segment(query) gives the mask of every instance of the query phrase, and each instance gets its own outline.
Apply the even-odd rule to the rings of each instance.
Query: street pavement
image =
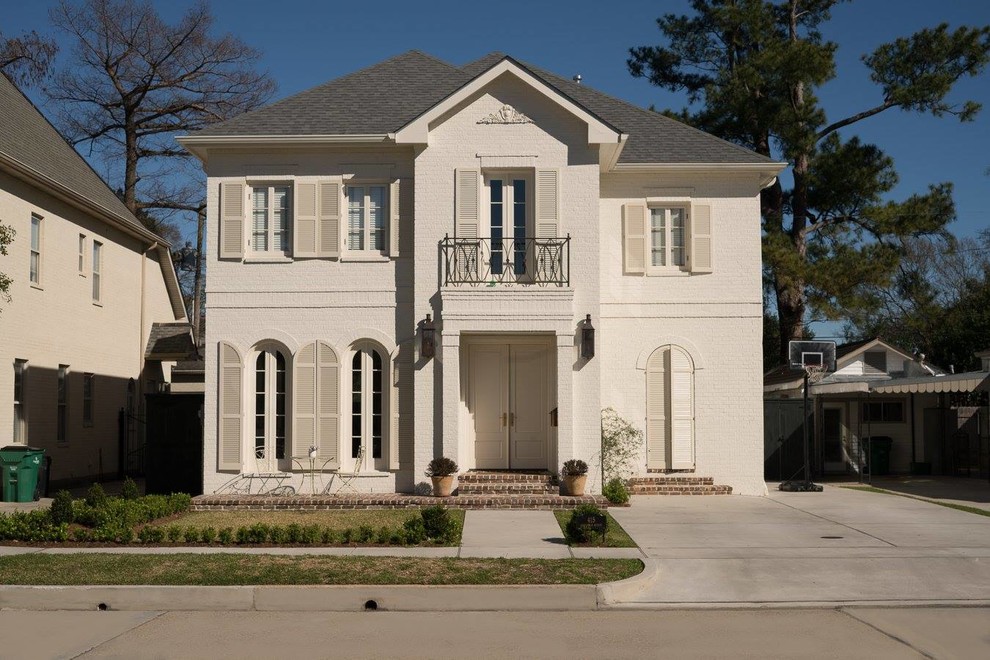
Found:
[[[885,603],[990,602],[990,518],[906,497],[827,486],[823,493],[785,493],[773,490],[768,497],[634,497],[631,507],[610,510],[646,554],[660,562],[660,579],[633,599],[633,604],[670,606],[728,604],[881,602]]]
[[[414,612],[323,613],[191,612],[0,612],[0,656],[7,658],[297,658],[578,658],[591,657],[632,658],[655,657],[694,658],[728,657],[739,658],[990,658],[990,610],[973,608],[922,608],[904,609],[844,608],[791,610],[572,612],[504,612],[440,613]]]

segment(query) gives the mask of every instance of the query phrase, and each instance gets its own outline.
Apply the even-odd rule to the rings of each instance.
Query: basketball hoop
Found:
[[[821,365],[805,364],[804,369],[808,378],[808,382],[813,384],[819,382],[824,379],[828,372],[828,367],[825,365]]]

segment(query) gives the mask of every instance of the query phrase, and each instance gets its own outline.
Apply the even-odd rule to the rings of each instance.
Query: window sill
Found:
[[[104,306],[102,302],[98,301],[94,301],[92,302],[93,306],[94,306],[102,308]]]
[[[77,274],[82,278],[86,278],[87,277],[85,273],[81,272]]]
[[[293,258],[283,255],[256,255],[254,256],[245,256],[243,260],[244,263],[293,263]]]
[[[32,283],[30,285],[31,288],[41,291],[44,291],[44,289],[40,284]]]
[[[686,277],[692,274],[690,271],[685,271],[677,269],[671,269],[669,270],[659,270],[645,273],[647,277]]]
[[[366,254],[352,252],[348,253],[343,251],[338,259],[342,262],[358,262],[379,263],[383,263],[391,261],[391,258],[387,255],[378,253]]]

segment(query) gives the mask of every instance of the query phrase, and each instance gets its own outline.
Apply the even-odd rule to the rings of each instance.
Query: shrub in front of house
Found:
[[[598,507],[592,504],[582,504],[574,509],[565,527],[565,531],[568,542],[573,543],[585,543],[592,540],[592,534],[580,521],[582,517],[589,515],[604,515],[604,512]]]
[[[72,494],[69,491],[64,489],[57,492],[53,500],[50,510],[50,515],[52,523],[56,525],[64,524],[68,525],[74,523],[75,519]]]
[[[457,539],[459,531],[459,524],[451,517],[447,508],[441,505],[436,505],[425,508],[421,511],[421,516],[423,520],[425,533],[428,538],[436,542],[445,543],[450,543]]]
[[[608,481],[602,490],[602,495],[608,499],[611,504],[622,505],[628,503],[630,496],[629,492],[621,478],[615,477]]]
[[[128,476],[123,483],[121,493],[121,497],[126,500],[135,500],[140,498],[140,492],[136,483]]]

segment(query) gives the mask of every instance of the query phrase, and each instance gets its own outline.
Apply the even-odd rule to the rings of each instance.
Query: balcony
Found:
[[[444,265],[443,282],[445,286],[463,286],[532,285],[546,287],[568,287],[570,266],[570,235],[566,237],[540,238],[509,238],[495,237],[477,238],[445,237],[440,244]]]

